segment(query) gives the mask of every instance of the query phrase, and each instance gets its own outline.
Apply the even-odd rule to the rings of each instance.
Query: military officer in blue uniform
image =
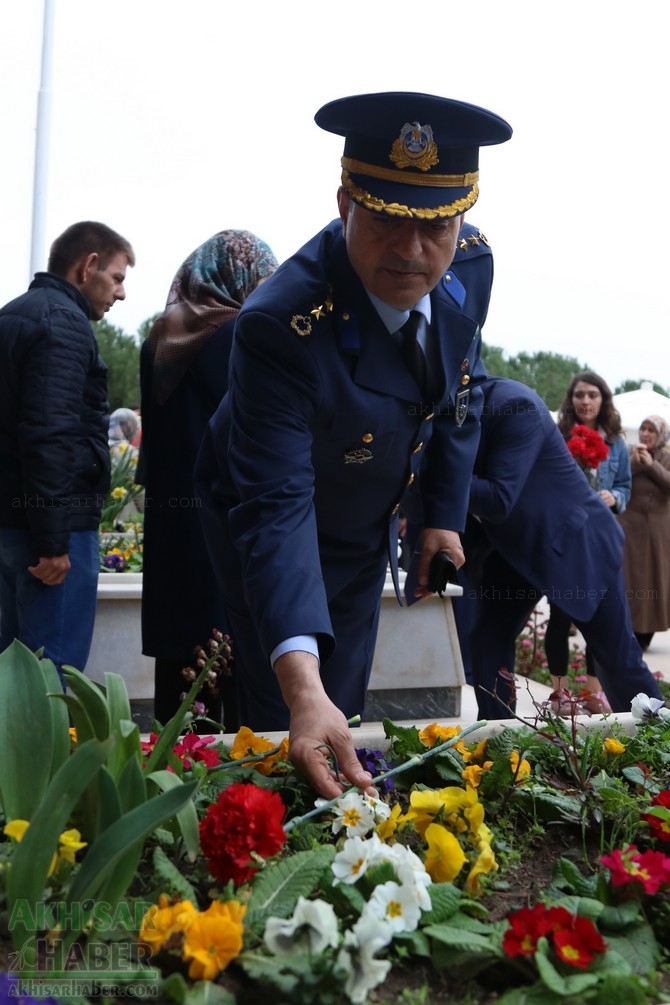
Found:
[[[514,380],[490,376],[483,384],[484,402],[481,417],[481,439],[473,474],[469,506],[472,518],[466,536],[465,595],[472,617],[469,639],[475,688],[480,716],[489,719],[509,718],[515,702],[500,668],[513,672],[516,638],[543,594],[571,617],[584,636],[599,665],[599,678],[613,711],[630,711],[631,701],[639,691],[656,698],[662,697],[657,683],[644,660],[633,631],[623,574],[623,532],[617,520],[575,463],[545,403],[531,388]]]
[[[315,116],[318,126],[345,137],[341,184],[337,195],[339,216],[279,268],[244,304],[236,323],[227,394],[209,426],[196,467],[206,533],[221,580],[235,648],[240,722],[260,731],[290,729],[291,760],[326,798],[338,795],[344,781],[366,787],[371,779],[357,761],[347,719],[362,712],[376,638],[381,596],[387,565],[396,563],[397,515],[401,499],[422,464],[422,526],[418,586],[426,594],[432,555],[444,550],[459,567],[464,559],[459,536],[465,525],[470,479],[479,437],[481,364],[479,326],[453,297],[460,280],[448,271],[456,252],[463,215],[478,199],[478,148],[508,140],[512,130],[502,118],[482,108],[430,95],[396,92],[346,97],[323,106]]]

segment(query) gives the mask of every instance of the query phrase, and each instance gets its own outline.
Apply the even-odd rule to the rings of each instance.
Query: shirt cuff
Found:
[[[320,665],[317,637],[310,635],[302,635],[289,638],[285,640],[274,648],[270,655],[270,661],[273,668],[276,661],[283,655],[288,652],[297,651],[303,651],[315,656]]]

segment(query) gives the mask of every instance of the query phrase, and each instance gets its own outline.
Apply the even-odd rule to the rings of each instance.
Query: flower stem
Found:
[[[374,777],[372,783],[379,783],[422,763],[431,757],[452,747],[461,741],[468,734],[487,725],[488,720],[480,720],[467,727],[443,743],[431,748],[420,754],[415,754],[406,761]],[[299,824],[332,808],[338,803],[341,798],[351,792],[360,792],[360,787],[352,786],[335,798],[323,803],[319,806],[305,814],[287,821],[284,825],[285,831],[289,831]]]

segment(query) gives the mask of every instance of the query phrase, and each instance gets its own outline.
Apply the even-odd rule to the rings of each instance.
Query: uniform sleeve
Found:
[[[318,637],[320,659],[326,659],[334,645],[320,561],[315,510],[313,505],[314,473],[311,456],[313,439],[311,426],[319,384],[307,354],[299,352],[280,324],[269,317],[252,314],[238,321],[231,362],[229,399],[232,429],[228,457],[231,473],[240,501],[229,513],[229,528],[244,567],[245,598],[265,650],[269,653],[282,641],[293,636],[312,634]],[[253,340],[247,335],[253,328]]]
[[[486,476],[473,475],[470,491],[470,510],[473,515],[493,523],[501,523],[506,519],[525,489],[528,478],[535,464],[543,442],[542,424],[534,420],[531,413],[532,405],[512,403],[510,407],[504,409],[504,435],[496,436],[495,427],[487,431]],[[495,419],[487,418],[492,424]]]

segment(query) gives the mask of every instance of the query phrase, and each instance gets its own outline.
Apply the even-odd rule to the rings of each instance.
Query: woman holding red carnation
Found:
[[[630,498],[632,479],[627,447],[623,436],[621,419],[614,405],[612,393],[604,379],[593,371],[582,371],[573,377],[558,411],[558,427],[565,438],[571,453],[600,497],[614,515],[623,513]],[[545,638],[545,649],[554,689],[564,688],[567,677],[571,618],[552,603]],[[587,677],[585,686],[593,694],[584,704],[584,711],[597,714],[611,710],[596,674],[592,658],[587,647],[586,653]]]

